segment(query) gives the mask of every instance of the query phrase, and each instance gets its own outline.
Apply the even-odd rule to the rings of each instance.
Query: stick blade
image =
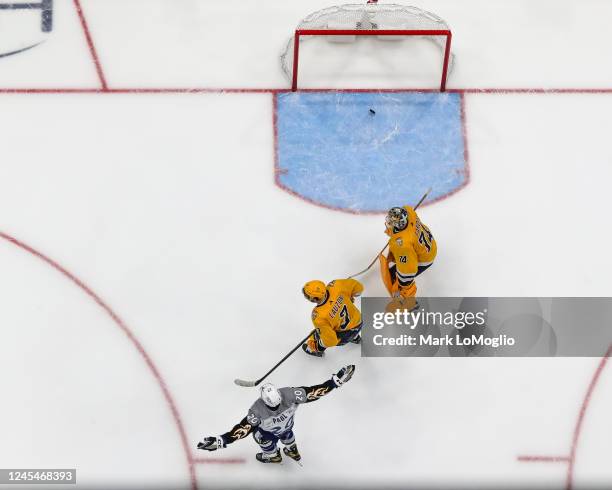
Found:
[[[235,379],[234,382],[237,385],[243,387],[252,387],[256,386],[256,382],[254,381],[247,381],[239,379]]]

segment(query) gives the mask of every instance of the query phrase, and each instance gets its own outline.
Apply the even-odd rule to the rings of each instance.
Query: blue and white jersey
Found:
[[[276,435],[283,434],[292,428],[294,424],[294,418],[299,404],[308,402],[305,388],[284,387],[280,389],[281,396],[282,400],[278,408],[274,410],[269,407],[260,399],[255,402],[249,410],[246,418],[249,424]]]
[[[225,444],[230,444],[249,435],[258,429],[271,433],[279,437],[293,428],[295,414],[299,404],[313,402],[326,395],[337,387],[332,378],[320,384],[307,387],[288,387],[280,388],[281,403],[275,411],[264,404],[263,400],[259,399],[253,404],[244,418],[229,431],[220,436]]]

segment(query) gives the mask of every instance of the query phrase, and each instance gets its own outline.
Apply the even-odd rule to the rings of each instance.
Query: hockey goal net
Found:
[[[400,42],[417,37],[431,41],[441,49],[442,54],[440,91],[445,91],[447,78],[453,68],[454,58],[451,49],[452,32],[446,22],[436,15],[416,7],[396,4],[378,4],[374,2],[366,4],[349,4],[331,7],[313,13],[302,20],[289,40],[281,56],[281,63],[283,71],[291,83],[293,92],[298,89],[298,78],[301,43],[317,37],[323,37],[332,42],[352,43],[364,38],[374,39],[378,41],[391,40]]]

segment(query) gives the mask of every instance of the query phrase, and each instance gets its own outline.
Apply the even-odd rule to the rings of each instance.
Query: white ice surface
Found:
[[[334,4],[324,0],[293,1],[277,0],[246,1],[237,0],[82,0],[84,11],[102,63],[112,86],[146,86],[265,87],[281,88],[290,86],[280,68],[278,57],[299,21],[310,13]],[[462,0],[425,0],[417,3],[419,7],[434,12],[448,22],[453,32],[453,48],[458,60],[449,81],[449,87],[608,87],[612,78],[612,65],[609,61],[608,21],[611,15],[609,2],[598,0]],[[409,42],[405,50],[389,47],[378,50],[375,57],[366,55],[371,51],[364,47],[328,46],[329,54],[305,47],[300,80],[303,86],[322,87],[370,86],[377,87],[436,86],[441,61],[435,48],[429,57],[410,49]],[[81,51],[86,47],[71,0],[57,0],[57,28],[45,46],[10,60],[10,70],[0,70],[0,80],[9,72],[24,85],[40,85],[41,79],[57,83],[58,72],[74,83],[88,84],[92,73],[89,67],[81,67],[82,73],[76,72],[74,63],[88,61]],[[56,57],[59,45],[65,56]]]
[[[18,55],[0,58],[0,88],[87,88],[99,86],[95,68],[91,61],[88,49],[77,13],[71,0],[54,0],[54,30],[48,34],[43,34],[35,27],[40,25],[40,11],[18,11],[0,10],[0,54],[15,50],[37,42],[43,42],[39,46]],[[29,3],[23,2],[3,1],[2,3]]]
[[[383,244],[382,218],[333,212],[304,203],[273,186],[272,96],[266,94],[118,95],[0,95],[0,132],[3,136],[0,172],[0,229],[42,251],[82,279],[123,318],[158,366],[177,404],[193,453],[199,437],[228,430],[244,413],[257,393],[233,386],[232,378],[257,376],[307,332],[309,307],[300,294],[302,282],[317,277],[328,280],[362,269]],[[272,379],[279,384],[314,384],[348,361],[357,363],[357,373],[349,385],[320,402],[300,408],[295,429],[306,466],[266,467],[255,462],[253,440],[242,441],[213,456],[247,458],[245,465],[197,465],[197,486],[230,485],[285,487],[306,483],[468,484],[565,485],[566,465],[518,463],[517,455],[568,455],[579,408],[599,359],[543,360],[360,359],[355,347],[330,352],[323,362],[297,354]],[[611,203],[610,95],[471,95],[465,96],[471,184],[459,193],[420,212],[440,243],[437,264],[419,281],[420,295],[609,295],[612,236],[604,222]],[[81,485],[139,482],[189,485],[187,463],[165,398],[139,355],[100,307],[59,273],[6,241],[0,241],[0,291],[4,300],[0,368],[5,403],[0,420],[2,466],[77,466]],[[326,2],[226,2],[86,0],[84,7],[110,86],[203,86],[276,87],[285,85],[276,56],[293,24]],[[455,86],[540,87],[609,86],[611,66],[598,62],[607,53],[597,26],[612,9],[604,2],[467,2],[420,3],[445,18],[454,29],[457,58]],[[96,86],[95,71],[70,1],[58,4],[60,27],[44,45],[18,57],[0,59],[1,86]],[[575,468],[577,483],[608,482],[610,375],[604,370],[585,421]],[[369,295],[382,294],[379,278],[373,273],[365,281]],[[40,63],[55,49],[55,70]]]

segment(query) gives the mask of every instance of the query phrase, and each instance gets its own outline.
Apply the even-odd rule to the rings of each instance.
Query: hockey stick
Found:
[[[371,263],[363,270],[353,275],[349,276],[349,278],[353,278],[361,275],[365,273],[370,270],[377,260],[380,255],[384,253],[390,243],[388,241],[383,248],[375,257]],[[426,198],[433,188],[430,187],[414,207],[413,209],[416,211]]]
[[[432,187],[429,187],[425,193],[414,207],[415,212],[424,201],[432,190]]]
[[[303,344],[315,333],[316,329],[314,329],[287,354],[273,367],[262,377],[255,381],[247,381],[240,379],[235,379],[234,381],[236,385],[244,387],[254,387],[258,385],[265,379],[274,371],[288,358]]]

